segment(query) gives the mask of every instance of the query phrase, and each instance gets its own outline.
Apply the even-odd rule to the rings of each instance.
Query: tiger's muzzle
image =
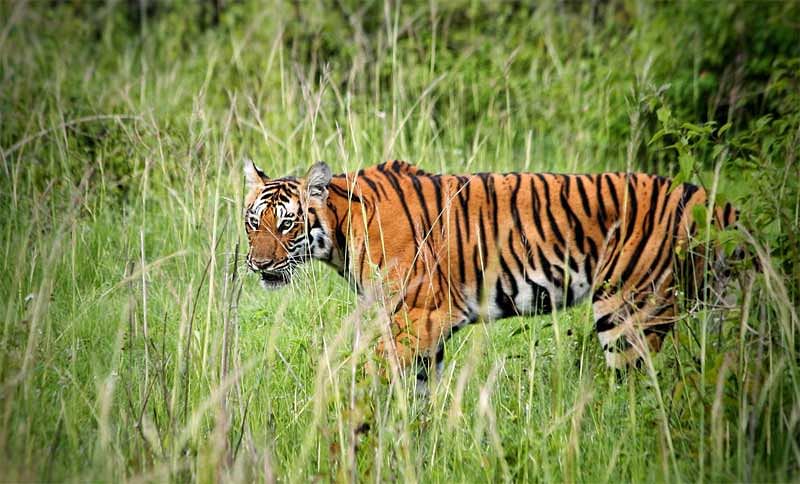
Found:
[[[260,277],[262,285],[267,289],[276,289],[286,285],[290,282],[293,268],[290,260],[278,261],[266,260],[268,261],[254,260],[249,253],[246,260],[249,269],[258,274]]]
[[[264,271],[259,273],[261,280],[262,286],[268,289],[276,289],[287,285],[291,279],[291,271],[281,272],[274,272]]]

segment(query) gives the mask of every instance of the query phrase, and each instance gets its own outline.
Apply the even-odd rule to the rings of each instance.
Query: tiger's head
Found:
[[[260,275],[263,286],[268,289],[277,288],[288,284],[296,267],[310,258],[328,258],[333,246],[322,214],[328,194],[328,185],[332,177],[330,168],[323,162],[314,163],[304,178],[288,177],[271,179],[250,160],[245,160],[245,174],[248,193],[245,199],[244,217],[249,249],[246,260],[249,268]]]

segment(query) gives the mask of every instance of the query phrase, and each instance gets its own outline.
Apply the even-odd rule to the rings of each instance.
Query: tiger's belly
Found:
[[[517,316],[548,314],[555,309],[570,307],[580,302],[590,294],[591,285],[586,277],[582,274],[569,274],[566,284],[559,279],[553,280],[547,278],[544,274],[534,272],[523,274],[502,273],[487,282],[483,289],[480,300],[476,300],[479,315],[486,320],[494,320]]]

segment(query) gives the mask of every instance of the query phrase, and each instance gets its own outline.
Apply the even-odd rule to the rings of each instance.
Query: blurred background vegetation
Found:
[[[126,2],[0,2],[0,212],[1,228],[0,473],[10,480],[357,480],[766,480],[793,480],[800,470],[800,368],[797,313],[800,284],[800,1],[658,2],[623,0],[517,2],[173,1],[130,0]],[[737,308],[719,325],[705,307],[692,312],[656,363],[656,372],[617,383],[603,368],[586,307],[551,317],[471,329],[448,345],[449,365],[429,407],[411,400],[400,389],[356,377],[359,359],[370,353],[358,345],[359,321],[375,319],[336,275],[315,264],[290,290],[266,294],[241,271],[241,158],[249,156],[271,175],[301,174],[317,158],[342,171],[402,158],[434,171],[647,171],[717,188],[717,198],[737,203],[746,231],[735,236],[758,256],[763,269],[743,284]]]

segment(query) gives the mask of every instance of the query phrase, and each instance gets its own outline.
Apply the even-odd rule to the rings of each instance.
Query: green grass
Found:
[[[799,4],[598,2],[596,8],[557,2],[534,9],[458,1],[424,5],[338,2],[227,5],[216,24],[211,9],[191,2],[168,4],[50,5],[38,2],[0,3],[0,253],[0,480],[105,481],[393,480],[447,482],[496,481],[793,481],[800,471],[800,366],[798,337],[800,180]],[[711,307],[693,307],[650,368],[618,380],[605,368],[587,305],[541,318],[518,318],[469,327],[448,342],[445,373],[426,403],[413,398],[412,381],[383,382],[363,376],[363,362],[372,357],[369,338],[384,318],[377,305],[357,298],[342,278],[314,262],[286,290],[266,293],[244,269],[241,158],[248,156],[272,175],[301,174],[318,158],[341,172],[391,159],[410,160],[433,172],[643,170],[719,186],[718,197],[736,202],[750,235],[734,234],[762,264],[736,294],[739,301],[722,324]]]

